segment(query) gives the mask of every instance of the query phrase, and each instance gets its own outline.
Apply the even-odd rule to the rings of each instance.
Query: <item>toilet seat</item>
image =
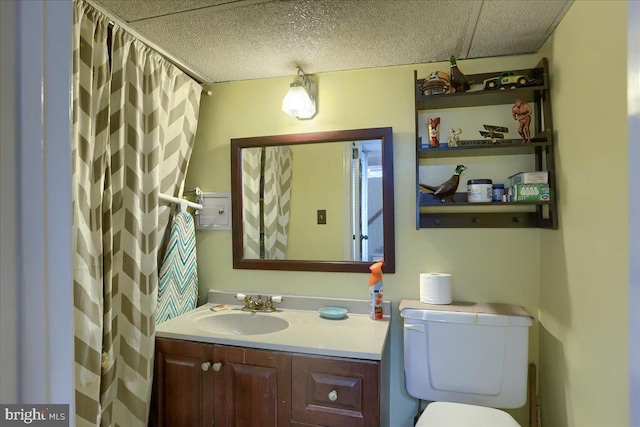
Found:
[[[429,404],[420,417],[415,427],[518,427],[522,427],[507,413],[497,409],[460,403],[442,402],[434,402]]]

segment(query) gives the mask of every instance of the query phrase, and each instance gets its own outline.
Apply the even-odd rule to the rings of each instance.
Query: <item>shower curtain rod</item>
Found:
[[[184,206],[190,207],[197,210],[202,210],[203,208],[204,207],[200,204],[189,201],[188,200],[163,194],[164,193],[159,193],[159,199],[163,201],[174,203],[175,203],[181,206],[186,205]]]
[[[115,17],[102,7],[91,0],[84,0],[90,5],[108,18],[110,26],[116,24],[124,29],[136,38],[154,50],[168,61],[174,65],[194,80],[201,85],[208,85],[207,80],[203,75],[192,69],[175,57],[137,31],[130,27],[127,22],[121,20]],[[211,91],[202,88],[207,95],[211,95]]]

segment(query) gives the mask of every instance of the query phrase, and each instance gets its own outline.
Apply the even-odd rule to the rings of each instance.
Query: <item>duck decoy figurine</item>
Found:
[[[470,90],[471,86],[470,82],[464,74],[459,69],[457,65],[455,57],[452,55],[450,58],[450,83],[455,92],[465,92]]]
[[[460,175],[463,171],[467,169],[464,165],[457,165],[454,173],[452,177],[438,186],[432,186],[425,184],[420,183],[419,185],[423,188],[433,192],[434,196],[438,198],[443,204],[447,200],[454,202],[453,196],[455,193],[458,187],[460,179]]]

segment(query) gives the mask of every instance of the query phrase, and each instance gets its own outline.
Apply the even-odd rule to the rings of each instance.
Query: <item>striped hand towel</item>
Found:
[[[167,249],[160,272],[158,294],[158,312],[156,322],[158,324],[196,308],[198,292],[198,284],[194,221],[188,212],[180,212],[175,215],[172,225]]]

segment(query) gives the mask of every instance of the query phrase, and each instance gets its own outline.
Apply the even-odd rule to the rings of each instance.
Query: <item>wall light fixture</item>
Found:
[[[316,113],[317,85],[315,79],[306,75],[300,67],[298,67],[298,73],[296,81],[290,84],[290,88],[282,102],[282,109],[286,114],[299,119],[308,119],[313,117]]]

